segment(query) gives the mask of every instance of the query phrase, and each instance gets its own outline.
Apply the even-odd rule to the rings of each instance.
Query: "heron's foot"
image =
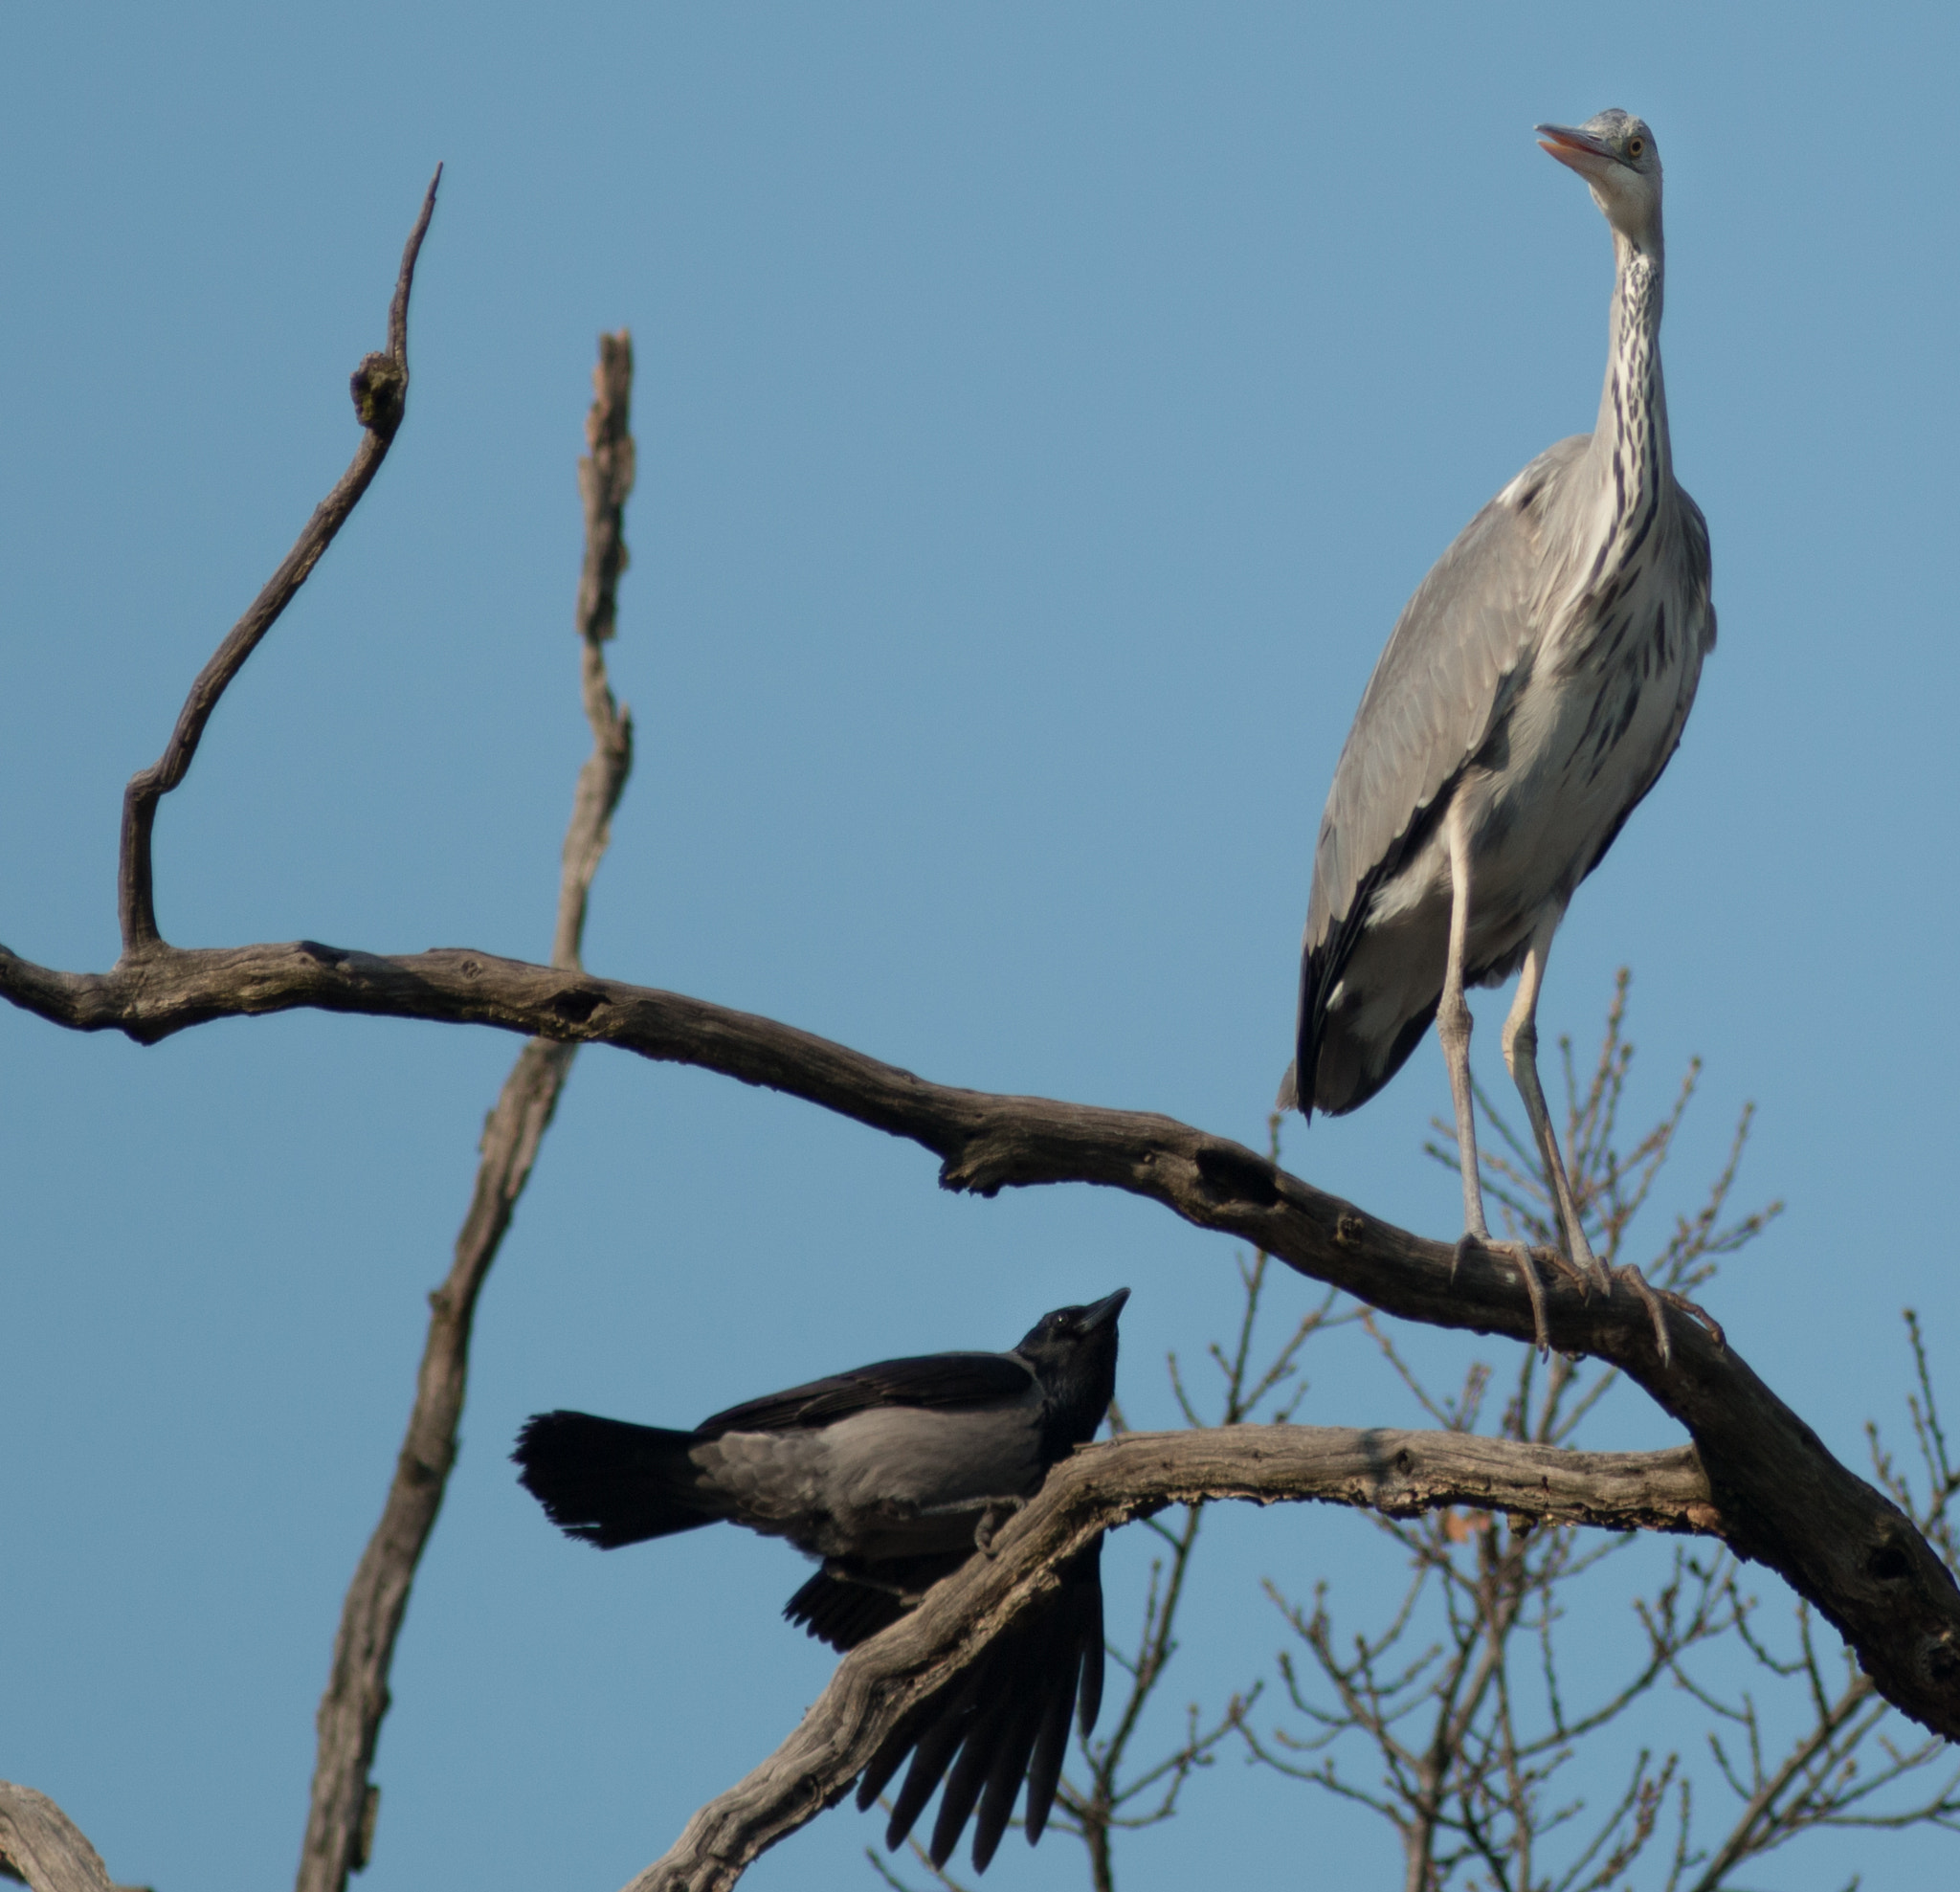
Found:
[[[1474,1251],[1482,1251],[1515,1260],[1526,1288],[1533,1315],[1535,1344],[1542,1356],[1548,1356],[1550,1347],[1545,1289],[1533,1249],[1525,1242],[1493,1240],[1486,1230],[1467,1229],[1453,1247],[1450,1277],[1452,1284],[1463,1260]],[[1547,1256],[1558,1266],[1572,1273],[1571,1264],[1556,1250],[1536,1251]]]
[[[1560,1257],[1574,1272],[1584,1295],[1589,1299],[1595,1293],[1604,1299],[1611,1299],[1614,1274],[1595,1255],[1583,1230],[1575,1220],[1565,1232],[1567,1251]]]
[[[1027,1501],[1020,1498],[1004,1498],[991,1501],[976,1524],[974,1530],[974,1545],[982,1555],[991,1558],[995,1555],[994,1539],[1010,1519],[1025,1506]]]
[[[1665,1310],[1658,1293],[1636,1266],[1629,1264],[1615,1271],[1615,1278],[1630,1288],[1645,1306],[1653,1326],[1658,1352],[1663,1368],[1671,1363],[1672,1347],[1665,1316]]]
[[[1499,1246],[1493,1242],[1486,1227],[1469,1227],[1459,1238],[1453,1248],[1450,1270],[1450,1283],[1453,1288],[1458,1272],[1465,1258],[1475,1250],[1490,1250]]]
[[[1538,1257],[1546,1254],[1556,1263],[1563,1264],[1563,1258],[1554,1251],[1534,1251],[1529,1244],[1522,1241],[1492,1242],[1487,1240],[1481,1244],[1492,1252],[1507,1257],[1516,1262],[1526,1286],[1531,1308],[1534,1329],[1534,1344],[1542,1359],[1548,1358],[1551,1346],[1549,1337],[1548,1305],[1543,1279],[1539,1271]]]
[[[1626,1265],[1613,1271],[1615,1280],[1624,1283],[1640,1299],[1647,1310],[1654,1328],[1657,1347],[1662,1366],[1671,1365],[1672,1347],[1665,1316],[1667,1309],[1673,1309],[1696,1321],[1705,1328],[1719,1349],[1726,1351],[1726,1336],[1719,1323],[1702,1307],[1687,1297],[1670,1290],[1654,1288],[1636,1266]]]

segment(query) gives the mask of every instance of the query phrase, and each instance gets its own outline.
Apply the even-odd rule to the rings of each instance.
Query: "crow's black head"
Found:
[[[1045,1315],[1013,1350],[1031,1365],[1045,1394],[1044,1441],[1051,1455],[1058,1458],[1093,1436],[1113,1396],[1118,1350],[1118,1318],[1130,1294],[1125,1287],[1092,1304],[1066,1306]]]

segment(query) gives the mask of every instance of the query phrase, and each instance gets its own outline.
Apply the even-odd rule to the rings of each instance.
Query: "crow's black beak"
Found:
[[[1130,1290],[1123,1287],[1104,1299],[1087,1306],[1083,1311],[1081,1329],[1085,1332],[1093,1332],[1114,1324],[1130,1296]]]

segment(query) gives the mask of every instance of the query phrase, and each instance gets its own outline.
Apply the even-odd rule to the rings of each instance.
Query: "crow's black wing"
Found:
[[[858,1805],[868,1809],[910,1753],[913,1762],[894,1806],[885,1843],[895,1851],[943,1779],[947,1784],[927,1853],[936,1868],[945,1865],[977,1802],[972,1859],[976,1870],[985,1871],[1010,1817],[1023,1778],[1028,1782],[1023,1822],[1032,1845],[1043,1831],[1058,1784],[1073,1709],[1085,1735],[1094,1725],[1102,1689],[1103,1649],[1099,1540],[1062,1569],[1058,1591],[1026,1613],[970,1668],[928,1700],[890,1735],[858,1784]]]
[[[927,1589],[964,1565],[974,1552],[968,1549],[913,1558],[880,1560],[867,1565],[832,1558],[795,1592],[784,1609],[785,1619],[804,1626],[807,1634],[844,1653],[894,1623],[915,1607]]]
[[[749,1401],[712,1415],[697,1428],[698,1436],[715,1436],[725,1433],[785,1431],[816,1427],[878,1407],[957,1408],[998,1403],[1024,1395],[1035,1382],[1031,1368],[1011,1354],[978,1352],[950,1352],[880,1362]]]

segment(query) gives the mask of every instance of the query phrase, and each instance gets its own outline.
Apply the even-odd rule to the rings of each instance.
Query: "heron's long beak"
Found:
[[[1619,164],[1619,159],[1599,140],[1579,128],[1539,123],[1535,128],[1543,150],[1583,176],[1595,176],[1607,166]]]
[[[1083,1332],[1091,1332],[1113,1324],[1130,1297],[1130,1289],[1123,1288],[1085,1308],[1081,1324]]]

